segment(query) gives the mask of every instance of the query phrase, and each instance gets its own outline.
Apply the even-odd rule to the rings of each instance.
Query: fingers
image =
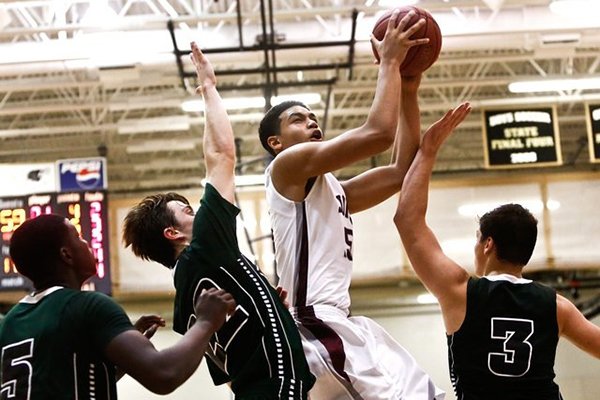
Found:
[[[407,18],[410,19],[414,13],[412,10],[408,13],[405,16],[400,22],[401,23],[397,23],[397,21],[399,14],[399,9],[394,9],[388,21],[388,26],[387,24],[386,34],[395,29],[400,28],[400,30],[403,30],[403,28],[408,22]]]
[[[193,42],[190,42],[191,50],[192,50],[190,56],[191,59],[194,64],[194,65],[198,65],[201,62],[204,55],[200,49],[195,41],[191,41]]]
[[[143,333],[144,336],[149,339],[152,338],[158,329],[159,325],[158,324],[154,324],[151,326],[146,330]]]
[[[425,25],[425,19],[421,17],[418,21],[405,30],[403,30],[403,32],[406,37],[410,37]],[[409,14],[408,13],[403,20],[404,21],[408,16],[409,18]]]
[[[141,332],[145,331],[150,326],[155,324],[159,326],[165,326],[166,324],[165,320],[161,317],[157,315],[144,315],[135,322],[134,327]]]
[[[199,302],[207,301],[211,298],[216,299],[225,304],[225,308],[228,314],[232,313],[236,309],[237,305],[232,295],[224,290],[222,289],[211,288],[207,289],[203,289],[199,297]]]
[[[451,130],[453,129],[461,123],[471,111],[471,106],[469,102],[464,102],[455,108],[448,111],[443,119],[447,120]]]

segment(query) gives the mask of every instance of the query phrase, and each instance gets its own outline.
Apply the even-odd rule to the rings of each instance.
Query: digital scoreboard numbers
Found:
[[[562,165],[562,161],[558,131],[558,127],[555,110],[550,108],[531,108],[504,110],[487,110],[483,111],[484,123],[484,148],[486,168],[512,168]]]
[[[589,140],[590,161],[596,163],[600,162],[600,105],[598,104],[594,105],[588,104],[586,108],[587,123]]]
[[[107,212],[107,200],[105,191],[86,191],[84,192],[75,192],[40,194],[0,198],[0,244],[2,261],[0,275],[0,291],[17,290],[28,290],[32,288],[31,282],[19,274],[9,255],[10,238],[15,230],[26,220],[45,214],[53,213],[65,216],[88,242],[97,261],[97,274],[89,279],[84,286],[85,289],[100,291],[107,294],[111,294],[110,263],[109,258]]]

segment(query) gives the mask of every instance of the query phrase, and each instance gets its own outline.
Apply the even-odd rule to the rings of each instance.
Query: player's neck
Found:
[[[485,276],[504,275],[502,274],[510,275],[514,276],[518,278],[522,278],[522,268],[511,265],[503,264],[498,265],[486,270]]]

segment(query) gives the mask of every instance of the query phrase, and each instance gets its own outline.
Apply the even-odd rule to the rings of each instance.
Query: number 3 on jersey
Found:
[[[6,346],[2,348],[1,362],[2,384],[0,391],[0,400],[29,400],[30,396],[32,371],[32,364],[26,359],[30,359],[33,355],[33,347],[34,339],[29,339]]]
[[[532,320],[507,318],[491,318],[491,338],[497,341],[503,341],[503,352],[492,352],[488,353],[488,368],[494,375],[509,377],[519,377],[524,375],[529,371],[533,347],[528,341],[534,331],[534,325]]]

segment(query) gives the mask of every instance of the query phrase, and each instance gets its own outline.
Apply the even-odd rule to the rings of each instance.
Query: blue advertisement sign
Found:
[[[107,189],[106,180],[106,159],[102,157],[96,157],[94,158],[66,159],[56,161],[56,169],[58,176],[59,192],[72,191],[81,191]]]

